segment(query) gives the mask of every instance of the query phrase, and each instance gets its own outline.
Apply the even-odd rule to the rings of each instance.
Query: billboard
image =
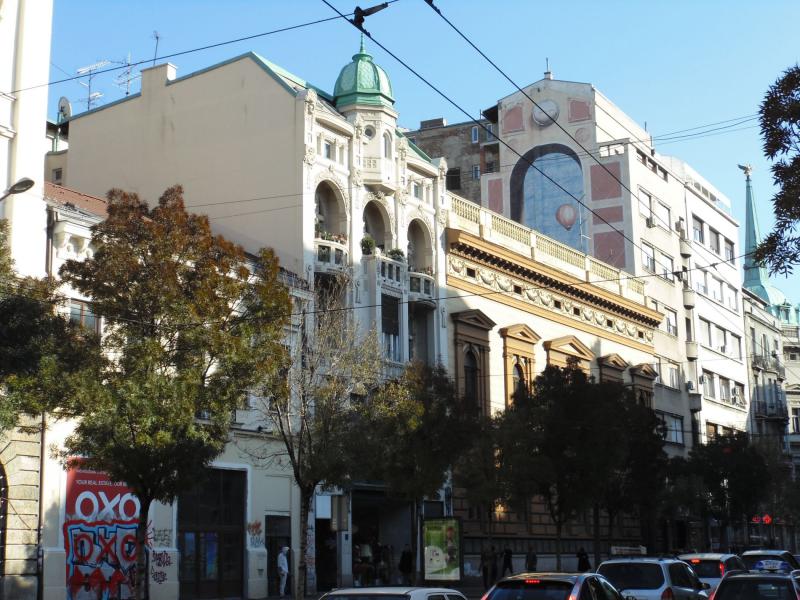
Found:
[[[138,499],[125,484],[112,482],[106,474],[78,467],[68,470],[67,477],[65,519],[63,528],[66,557],[66,580],[68,600],[79,600],[85,598],[107,600],[114,599],[125,600],[133,597],[137,554],[136,549],[136,532],[140,505]]]
[[[424,562],[423,566],[424,580],[429,581],[460,581],[462,577],[462,552],[461,545],[462,533],[460,520],[456,518],[439,518],[435,519],[424,519],[423,526]]]

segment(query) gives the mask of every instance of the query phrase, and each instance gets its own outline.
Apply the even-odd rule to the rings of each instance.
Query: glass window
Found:
[[[649,217],[651,216],[651,203],[652,199],[650,195],[646,192],[640,189],[638,194],[639,202],[639,211],[642,216]]]
[[[792,433],[800,433],[800,408],[793,407],[791,410],[792,418]]]
[[[422,199],[422,186],[420,183],[415,182],[413,185],[412,190],[413,188],[413,194],[415,198]]]
[[[656,413],[658,417],[662,422],[664,426],[664,439],[668,442],[683,445],[684,443],[683,428],[683,417],[665,413]]]
[[[478,165],[473,165],[472,168],[472,179],[475,180],[479,180],[480,178],[480,166]]]
[[[678,365],[674,363],[665,361],[663,367],[664,365],[664,383],[669,386],[673,388],[678,389],[680,384],[679,369]]]
[[[709,238],[710,246],[711,250],[717,254],[721,254],[721,238],[720,234],[716,230],[709,228]]]
[[[558,581],[532,578],[526,579],[512,580],[498,583],[489,597],[489,600],[568,600],[573,585],[565,581]]]
[[[729,261],[733,264],[735,264],[735,253],[734,244],[732,241],[725,239],[725,259]]]
[[[728,354],[734,358],[741,359],[741,337],[733,334],[729,334],[728,341]]]
[[[384,145],[384,158],[392,158],[392,141],[390,133],[386,133],[383,137]]]
[[[719,377],[719,381],[720,397],[721,400],[726,401],[730,400],[730,380],[724,377]]]
[[[692,219],[693,229],[693,240],[702,244],[705,240],[704,229],[704,222],[693,215]]]
[[[476,144],[479,140],[479,130],[478,126],[473,126],[471,129],[471,142]]]
[[[711,398],[716,398],[715,387],[714,374],[707,371],[703,371],[703,385],[704,395]]]
[[[731,309],[736,310],[738,309],[738,292],[735,287],[728,285],[727,304]]]
[[[726,340],[727,342],[727,334],[726,330],[718,326],[715,326],[715,349],[716,349],[724,354],[727,353]]]
[[[451,168],[447,170],[446,179],[446,190],[457,190],[461,189],[461,177],[460,168]]]
[[[699,292],[704,295],[708,295],[708,289],[706,283],[707,273],[701,269],[696,271],[694,277],[695,285],[695,289]]]
[[[654,209],[656,221],[658,225],[669,230],[671,227],[671,221],[670,208],[662,202],[658,201],[655,204]]]
[[[495,139],[495,137],[493,131],[493,124],[489,123],[490,124],[486,124],[486,139],[487,141],[491,141]]]
[[[723,281],[715,277],[711,276],[711,294],[716,301],[723,302],[724,300],[724,286]]]
[[[693,582],[684,564],[680,563],[673,563],[668,566],[670,577],[674,586],[686,588],[693,588]]]
[[[758,579],[745,578],[741,579],[730,579],[721,583],[714,596],[717,600],[756,599],[786,600],[796,597],[795,592],[789,579],[782,580],[777,578],[769,579]]]
[[[94,313],[90,305],[86,302],[75,300],[70,300],[69,305],[69,320],[74,323],[79,325],[86,329],[99,332],[99,320]]]
[[[654,563],[645,563],[633,562],[631,563],[608,563],[601,565],[598,569],[598,573],[602,575],[608,579],[615,588],[619,589],[658,589],[664,584],[664,578],[661,565]]]
[[[326,159],[332,159],[333,151],[333,146],[331,142],[330,142],[325,141],[323,147],[323,154]]]
[[[674,281],[674,263],[672,258],[666,254],[660,253],[659,258],[659,265],[661,277],[670,281]]]
[[[655,272],[655,256],[654,249],[650,246],[646,244],[642,244],[642,259],[643,267],[647,270],[651,272]]]
[[[478,401],[478,365],[476,357],[472,351],[468,351],[465,355],[464,360],[464,392],[465,400],[469,403],[476,405]]]
[[[677,312],[671,309],[665,309],[665,323],[666,329],[669,334],[677,336],[678,335],[677,316]]]
[[[704,319],[700,318],[700,337],[699,341],[706,345],[710,347],[712,346],[711,331],[711,326],[710,322]]]

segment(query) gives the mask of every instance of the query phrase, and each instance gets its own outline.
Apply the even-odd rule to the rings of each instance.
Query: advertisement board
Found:
[[[87,598],[106,600],[114,599],[125,600],[134,596],[133,590],[136,562],[136,532],[140,502],[125,484],[112,482],[106,474],[77,467],[68,471],[66,496],[65,517],[63,528],[66,557],[66,575],[67,599],[72,600]]]
[[[456,582],[462,579],[462,551],[461,544],[462,538],[461,521],[456,518],[438,518],[436,519],[424,519],[423,524],[423,536],[424,558],[423,571],[425,581],[437,581]]]

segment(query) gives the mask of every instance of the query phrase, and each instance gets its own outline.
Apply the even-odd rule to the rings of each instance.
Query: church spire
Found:
[[[769,285],[768,275],[765,268],[757,265],[753,258],[753,253],[761,240],[754,200],[751,178],[752,169],[751,165],[737,165],[745,173],[746,179],[746,221],[744,275],[744,287],[754,291],[760,286],[765,287]]]

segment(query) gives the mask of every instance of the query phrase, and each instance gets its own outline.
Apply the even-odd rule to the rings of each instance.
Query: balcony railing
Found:
[[[422,302],[433,303],[434,299],[435,281],[432,275],[424,273],[411,271],[408,275],[409,281],[409,301],[414,302]]]
[[[402,350],[400,346],[400,336],[397,334],[383,332],[382,335],[382,341],[385,359],[395,362],[400,362],[402,358]]]
[[[781,401],[760,401],[753,401],[753,412],[756,417],[771,418],[784,419],[788,419],[788,412],[786,404]]]
[[[382,283],[403,287],[406,281],[406,264],[401,261],[394,260],[386,256],[381,255],[377,257],[376,264],[376,273],[378,280]]]
[[[346,269],[349,265],[349,260],[348,249],[346,244],[330,240],[326,240],[319,238],[314,239],[315,261],[315,272],[340,272]]]

